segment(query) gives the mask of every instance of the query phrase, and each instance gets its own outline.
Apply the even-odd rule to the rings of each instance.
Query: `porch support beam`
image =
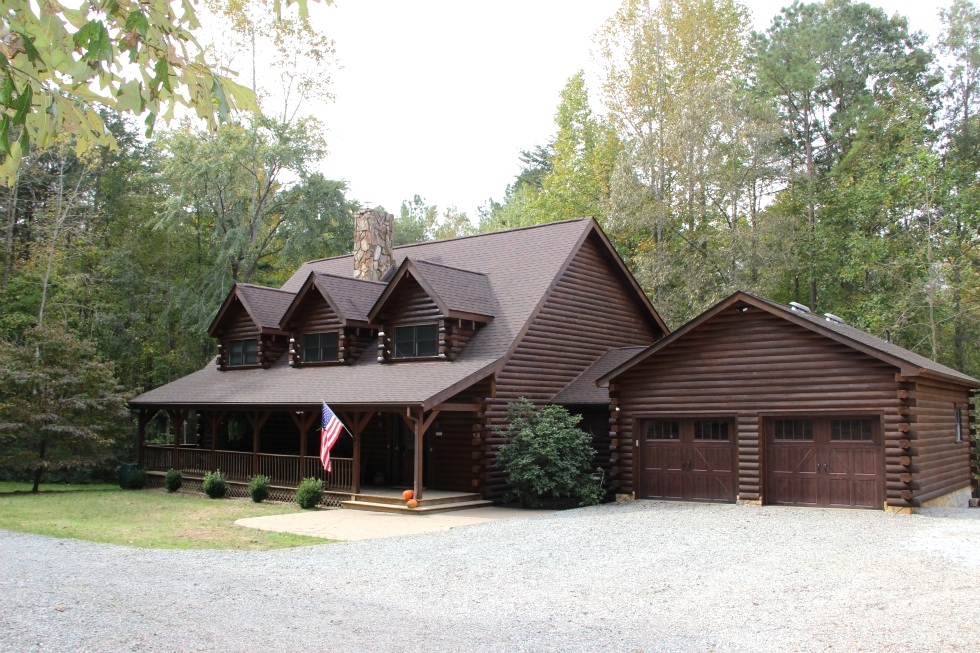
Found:
[[[181,436],[183,432],[183,426],[189,412],[187,409],[169,409],[168,412],[171,422],[171,427],[173,438],[173,445],[171,467],[174,469],[180,470],[179,462],[178,458],[179,454],[179,445]]]
[[[216,448],[218,433],[222,422],[227,414],[227,411],[212,411],[208,413],[210,428],[210,438],[211,444],[210,463],[209,465],[212,471],[216,469]]]
[[[138,438],[137,457],[138,466],[145,467],[145,462],[144,449],[146,437],[146,427],[159,410],[152,408],[141,408],[138,412],[138,427],[137,434]]]
[[[259,452],[260,444],[261,429],[271,416],[272,411],[249,411],[245,413],[247,418],[252,426],[253,433],[252,475],[258,474],[258,461],[257,456]]]
[[[308,433],[314,422],[321,413],[318,411],[289,411],[290,416],[300,433],[299,475],[301,481],[305,473],[305,459],[307,455]]]
[[[424,432],[423,427],[423,420],[424,414],[422,409],[420,408],[414,421],[415,431],[415,449],[414,472],[414,499],[421,501],[423,493],[423,456],[424,452],[423,439]]]

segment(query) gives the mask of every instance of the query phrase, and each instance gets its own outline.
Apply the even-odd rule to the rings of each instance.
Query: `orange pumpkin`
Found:
[[[414,494],[413,490],[409,489],[410,490],[405,490],[402,495],[405,500],[410,500],[414,498]]]
[[[407,507],[411,509],[414,509],[418,507],[418,501],[413,499],[409,499],[407,503]]]

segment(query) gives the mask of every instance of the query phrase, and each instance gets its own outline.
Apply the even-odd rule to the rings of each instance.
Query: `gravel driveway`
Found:
[[[979,650],[980,510],[930,510],[910,517],[879,512],[635,502],[490,523],[436,533],[269,552],[153,551],[0,532],[0,651],[466,651],[975,651]]]

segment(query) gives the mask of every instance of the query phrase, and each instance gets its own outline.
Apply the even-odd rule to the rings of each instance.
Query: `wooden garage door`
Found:
[[[657,419],[644,421],[640,423],[641,472],[640,495],[644,498],[688,500],[716,502],[732,502],[736,501],[737,462],[734,423],[726,419]]]
[[[774,418],[767,420],[767,463],[768,471],[767,502],[772,504],[863,508],[881,508],[884,502],[883,463],[879,417],[844,417],[824,418]]]

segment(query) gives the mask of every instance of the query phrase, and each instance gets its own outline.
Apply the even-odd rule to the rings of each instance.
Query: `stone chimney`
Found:
[[[392,265],[393,229],[394,215],[376,210],[364,210],[355,217],[354,260],[354,278],[379,281]]]

